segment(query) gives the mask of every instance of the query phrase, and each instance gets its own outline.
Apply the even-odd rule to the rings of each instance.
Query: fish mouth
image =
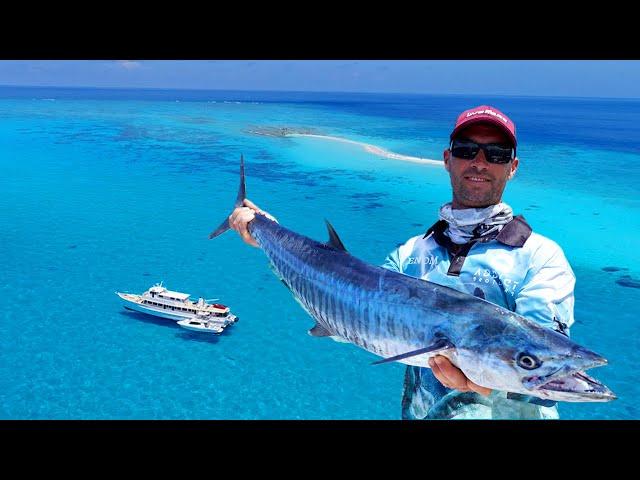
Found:
[[[547,377],[548,380],[536,386],[535,391],[547,398],[569,401],[602,402],[610,401],[618,398],[610,389],[594,378],[589,376],[583,371],[576,371],[566,375],[559,375],[552,374]]]
[[[580,348],[574,355],[582,360],[582,365],[571,367],[566,365],[544,376],[534,375],[523,379],[523,386],[534,395],[552,400],[582,402],[604,402],[613,400],[618,397],[606,386],[594,378],[586,374],[585,371],[595,367],[605,365],[609,362],[603,357],[586,349]]]

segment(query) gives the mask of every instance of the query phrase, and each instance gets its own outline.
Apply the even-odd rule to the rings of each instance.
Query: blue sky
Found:
[[[191,60],[154,60],[34,61],[14,61],[0,60],[0,85],[33,86],[75,86],[121,88],[167,88],[233,90],[271,90],[415,93],[603,97],[640,98],[640,61],[623,60],[581,61],[553,60],[475,60],[471,61],[453,60],[246,60],[195,61]]]

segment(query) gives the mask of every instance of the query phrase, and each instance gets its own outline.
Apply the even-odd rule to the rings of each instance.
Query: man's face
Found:
[[[478,208],[485,207],[499,203],[507,181],[513,177],[517,169],[518,163],[517,158],[506,164],[495,164],[487,162],[484,151],[480,150],[474,159],[468,160],[458,158],[453,156],[450,149],[445,149],[444,154],[445,169],[449,172],[453,191],[452,207],[456,209],[467,208]],[[469,127],[458,134],[456,138],[464,137],[479,143],[510,143],[508,137],[500,130],[490,125],[484,124],[477,124]]]

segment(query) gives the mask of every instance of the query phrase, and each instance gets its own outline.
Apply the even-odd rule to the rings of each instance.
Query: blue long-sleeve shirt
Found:
[[[468,251],[463,247],[459,254],[449,253],[458,249],[446,236],[446,224],[440,222],[440,229],[432,227],[428,235],[413,237],[390,253],[382,266],[388,269],[450,287],[463,292],[483,297],[487,300],[568,335],[573,321],[575,276],[561,248],[553,241],[541,235],[533,233],[522,217],[517,217],[492,240],[483,239],[473,244]],[[406,419],[467,418],[553,419],[558,418],[557,406],[545,404],[534,397],[511,394],[495,390],[487,397],[471,392],[461,392],[445,388],[434,376],[429,368],[407,366],[402,403],[402,417]]]

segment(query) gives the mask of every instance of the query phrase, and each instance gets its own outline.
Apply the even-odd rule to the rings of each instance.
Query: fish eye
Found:
[[[527,370],[531,370],[539,367],[543,364],[537,357],[531,354],[525,353],[520,353],[516,359],[518,366],[519,366]]]

